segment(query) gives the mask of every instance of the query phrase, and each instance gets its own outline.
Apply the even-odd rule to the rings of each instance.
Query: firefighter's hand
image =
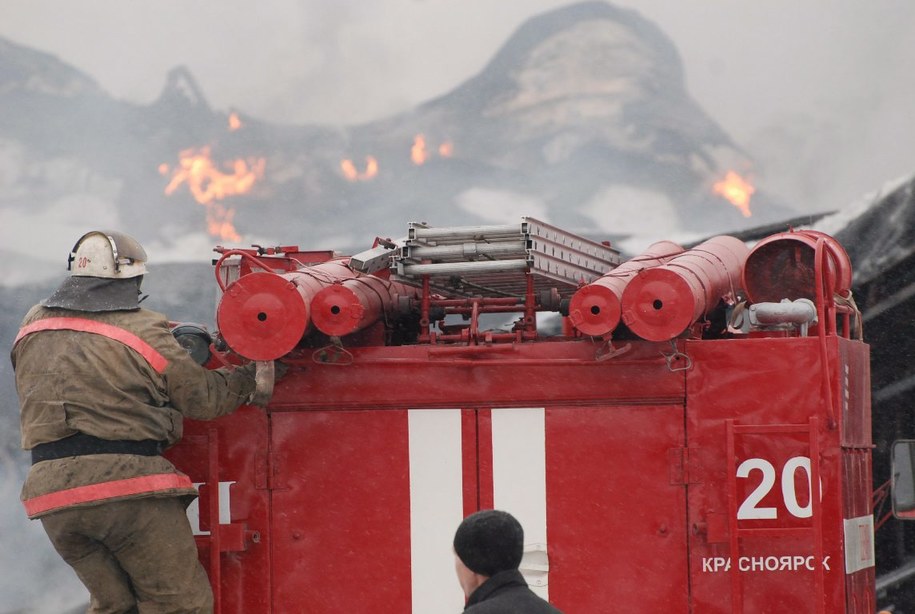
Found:
[[[238,366],[231,367],[237,373],[242,373],[254,380],[256,373],[256,363],[250,362],[245,364]]]
[[[288,366],[282,362],[274,360],[275,361],[258,361],[252,364],[256,364],[255,377],[255,383],[256,387],[249,400],[249,404],[264,408],[267,404],[272,396],[275,382],[286,374],[288,370]]]

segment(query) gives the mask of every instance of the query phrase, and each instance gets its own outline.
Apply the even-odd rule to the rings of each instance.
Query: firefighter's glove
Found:
[[[249,362],[243,365],[235,367],[235,371],[242,373],[246,376],[253,380],[255,379],[256,371],[256,362]]]

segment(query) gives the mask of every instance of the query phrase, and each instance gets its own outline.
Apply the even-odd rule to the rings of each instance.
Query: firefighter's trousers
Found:
[[[56,550],[75,571],[91,594],[89,614],[156,613],[212,613],[213,597],[205,571],[199,562],[195,543],[182,501],[176,497],[144,498],[101,504],[93,507],[63,510],[42,518],[42,523]]]

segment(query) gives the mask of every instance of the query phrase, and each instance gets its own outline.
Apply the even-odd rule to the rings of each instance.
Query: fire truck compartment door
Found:
[[[561,407],[546,409],[546,481],[550,600],[566,612],[684,612],[688,610],[686,488],[670,460],[685,442],[682,405],[639,405],[633,406]]]
[[[592,405],[471,409],[335,410],[273,413],[271,433],[277,469],[272,497],[273,565],[284,573],[274,574],[273,611],[281,612],[302,603],[313,604],[315,611],[436,614],[460,611],[464,604],[455,573],[451,541],[460,518],[478,509],[497,508],[513,512],[525,528],[525,555],[520,568],[532,589],[567,612],[635,611],[686,611],[688,605],[686,495],[683,480],[672,479],[671,450],[681,450],[685,441],[682,405]]]

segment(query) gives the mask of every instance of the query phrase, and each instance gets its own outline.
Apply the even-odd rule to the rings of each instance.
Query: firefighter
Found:
[[[28,517],[40,520],[57,552],[73,568],[90,593],[90,612],[212,612],[213,596],[201,564],[185,509],[197,492],[188,478],[159,454],[182,437],[182,418],[210,419],[232,412],[255,392],[254,363],[233,369],[208,370],[198,365],[174,337],[165,316],[140,307],[140,286],[146,270],[146,252],[133,237],[114,231],[91,231],[79,238],[67,262],[70,275],[51,296],[27,312],[11,353],[20,405],[22,447],[31,451],[32,464],[21,493]]]
[[[476,614],[512,614],[518,612],[529,614],[561,614],[561,612],[533,592],[528,586],[519,570],[523,554],[524,533],[519,521],[507,512],[496,510],[481,510],[465,518],[456,530],[453,545],[455,556],[455,567],[459,582],[467,600],[464,612]]]

